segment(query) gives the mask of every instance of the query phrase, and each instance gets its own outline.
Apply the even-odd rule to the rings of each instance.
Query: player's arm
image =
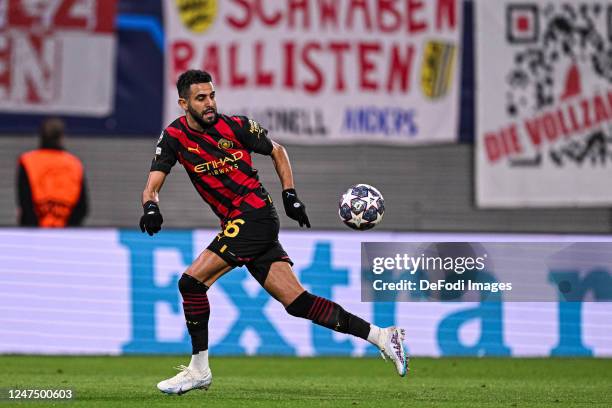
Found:
[[[276,142],[272,140],[272,151],[270,155],[272,159],[277,173],[280,179],[283,190],[294,189],[294,183],[292,171],[288,155],[286,150],[283,146]]]
[[[294,187],[294,181],[291,167],[288,155],[285,148],[268,137],[268,131],[255,121],[246,117],[239,117],[241,124],[241,130],[238,134],[240,141],[248,150],[264,155],[271,156],[277,173],[280,179],[283,190],[282,193],[283,203],[287,216],[295,220],[299,223],[300,227],[305,226],[310,229],[310,223],[305,210],[305,205],[298,199],[296,191]]]
[[[294,181],[291,167],[288,155],[286,149],[281,145],[271,140],[272,144],[272,151],[270,155],[272,159],[283,189],[282,193],[283,203],[287,216],[299,222],[300,227],[305,226],[310,229],[310,223],[305,210],[305,205],[298,199],[294,185]]]
[[[159,207],[159,192],[162,187],[166,177],[166,173],[154,170],[156,171],[150,171],[148,179],[142,194],[142,203],[144,213],[140,220],[140,228],[142,232],[146,232],[151,236],[160,231],[163,220]]]
[[[144,213],[140,220],[140,225],[141,231],[152,235],[160,231],[163,220],[159,206],[159,193],[163,185],[167,175],[177,161],[177,146],[178,142],[165,131],[163,131],[157,143],[154,157],[151,166],[149,176],[142,194],[142,203]]]
[[[143,207],[148,201],[152,201],[159,204],[159,193],[163,185],[167,175],[162,171],[151,171],[149,174],[148,179],[142,194],[142,201]]]

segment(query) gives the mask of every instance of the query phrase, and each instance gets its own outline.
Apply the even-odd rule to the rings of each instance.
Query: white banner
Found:
[[[609,1],[597,0],[564,1],[538,0],[525,1],[499,0],[476,1],[477,86],[476,202],[481,207],[608,206],[612,203],[612,191],[609,187],[612,170],[612,6]]]
[[[115,79],[115,52],[116,48],[115,27],[116,0],[100,0],[78,1],[65,0],[49,1],[6,0],[0,2],[0,112],[104,116],[111,112],[114,99]]]
[[[263,2],[200,0],[164,1],[166,38],[165,123],[169,123],[184,112],[177,105],[176,79],[186,69],[203,69],[211,73],[216,87],[219,111],[232,114],[244,114],[258,120],[271,131],[272,138],[299,143],[345,143],[364,142],[413,144],[456,141],[458,131],[458,98],[460,75],[461,2],[457,0],[417,1],[413,2],[343,1]]]
[[[218,232],[213,230],[165,230],[153,237],[132,230],[76,229],[71,230],[1,229],[0,237],[0,353],[63,354],[190,353],[190,341],[186,330],[177,283],[184,270]],[[393,302],[371,303],[361,302],[360,250],[362,240],[376,242],[612,242],[612,237],[451,234],[413,234],[301,231],[281,233],[280,240],[295,264],[294,271],[308,291],[340,303],[345,309],[379,326],[399,325],[407,330],[406,344],[411,355],[438,356],[459,355],[482,356],[612,356],[612,273],[608,260],[595,256],[587,263],[563,251],[558,254],[566,261],[563,272],[575,272],[574,278],[563,277],[581,288],[582,296],[575,302]],[[210,341],[212,354],[352,355],[378,354],[366,341],[320,327],[307,320],[292,317],[242,268],[236,268],[218,280],[208,292],[211,306]],[[547,268],[524,271],[533,283],[555,288]]]

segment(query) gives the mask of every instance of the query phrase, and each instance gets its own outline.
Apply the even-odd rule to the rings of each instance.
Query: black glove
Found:
[[[140,228],[143,233],[146,232],[151,236],[161,230],[161,226],[163,222],[163,218],[160,212],[159,206],[153,201],[147,201],[143,206],[144,214],[140,220]]]
[[[297,221],[300,227],[305,226],[309,229],[311,226],[308,217],[305,210],[305,206],[298,198],[295,189],[287,189],[282,191],[282,197],[285,210],[288,217]]]

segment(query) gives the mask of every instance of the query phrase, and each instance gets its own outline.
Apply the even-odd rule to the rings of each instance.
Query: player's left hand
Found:
[[[159,207],[154,201],[147,201],[143,206],[144,213],[140,220],[139,226],[143,234],[145,231],[151,236],[160,231],[163,222],[163,218],[160,212]]]
[[[300,227],[306,226],[307,228],[311,228],[309,220],[305,210],[305,205],[298,199],[297,194],[295,189],[287,189],[282,191],[282,197],[285,210],[288,217],[297,221]]]

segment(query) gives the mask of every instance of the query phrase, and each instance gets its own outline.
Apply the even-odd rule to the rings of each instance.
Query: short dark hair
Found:
[[[205,83],[212,82],[212,76],[208,72],[200,70],[188,70],[181,74],[178,79],[177,84],[177,89],[178,93],[181,98],[188,99],[189,95],[190,87],[192,84]]]
[[[62,139],[64,132],[65,127],[64,123],[61,119],[57,118],[48,118],[42,122],[39,132],[40,138],[40,144],[41,148],[62,149]]]

